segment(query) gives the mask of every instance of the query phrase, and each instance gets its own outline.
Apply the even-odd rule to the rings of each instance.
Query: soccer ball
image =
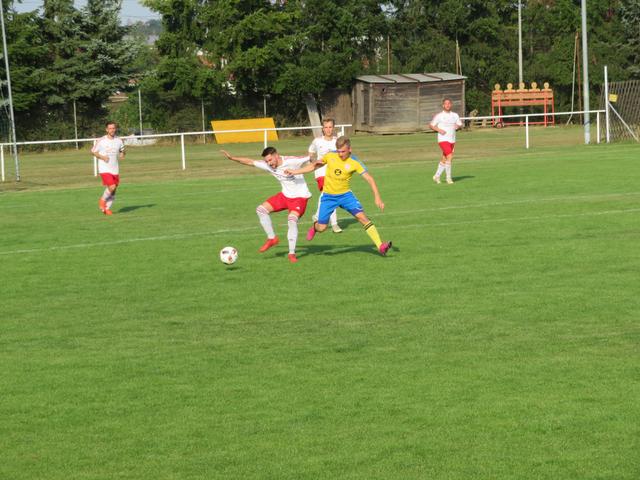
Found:
[[[238,258],[238,252],[235,247],[227,246],[221,250],[219,255],[222,262],[228,265],[230,265],[236,262]]]

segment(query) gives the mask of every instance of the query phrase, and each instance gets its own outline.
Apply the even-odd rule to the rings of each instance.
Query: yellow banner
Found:
[[[259,118],[236,120],[210,121],[214,132],[232,130],[243,130],[267,128],[275,128],[274,120],[271,116],[266,118]],[[217,144],[232,143],[246,143],[263,142],[265,137],[265,131],[258,131],[254,132],[218,133],[214,133]],[[278,136],[275,130],[266,131],[267,135],[267,141],[278,141]]]
[[[616,103],[618,98],[618,95],[616,94],[609,94],[609,101],[612,103]]]

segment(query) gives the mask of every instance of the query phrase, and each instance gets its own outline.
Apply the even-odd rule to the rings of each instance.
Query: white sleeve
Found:
[[[462,123],[460,118],[459,115],[456,115],[456,125],[461,126],[462,126]]]
[[[308,149],[308,152],[311,153],[317,153],[318,150],[317,147],[315,140],[313,140]]]
[[[271,172],[271,168],[269,167],[265,161],[254,161],[253,163],[256,168],[269,172]]]
[[[430,125],[436,127],[438,123],[439,118],[439,114],[435,114],[430,124]]]
[[[98,139],[94,145],[93,146],[91,150],[92,153],[99,153],[99,151],[101,143],[101,139]]]

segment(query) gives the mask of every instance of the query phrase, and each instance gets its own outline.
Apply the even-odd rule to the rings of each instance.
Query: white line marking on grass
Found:
[[[101,242],[76,244],[33,249],[27,249],[4,251],[0,251],[0,255],[37,253],[86,248],[109,246],[120,244],[124,244],[149,241],[154,241],[177,240],[193,237],[248,232],[258,230],[258,226],[233,229],[224,229],[211,231],[135,238]],[[635,209],[611,210],[596,212],[592,212],[573,214],[562,214],[512,218],[498,218],[468,221],[433,223],[427,223],[408,225],[402,225],[402,229],[446,226],[457,225],[468,225],[488,223],[515,222],[537,221],[558,218],[566,218],[635,213],[640,212],[640,208]],[[260,233],[254,233],[253,236],[263,235],[261,231]]]
[[[537,221],[554,219],[559,218],[572,218],[594,216],[619,214],[634,213],[640,212],[640,208],[635,209],[612,210],[597,212],[590,212],[574,214],[556,214],[539,216],[523,217],[515,218],[511,217],[486,219],[470,221],[447,222],[428,224],[424,224],[402,225],[402,228],[416,228],[430,226],[438,227],[440,226],[463,225],[487,223],[515,222],[520,221]]]
[[[401,211],[397,211],[386,213],[380,213],[375,216],[386,215],[400,215],[438,211],[461,209],[497,207],[512,205],[541,203],[580,200],[589,200],[606,199],[620,197],[635,196],[640,195],[640,192],[629,192],[627,193],[619,193],[573,196],[562,196],[542,198],[532,199],[518,200],[499,202],[493,202],[477,204],[450,205],[439,207]]]

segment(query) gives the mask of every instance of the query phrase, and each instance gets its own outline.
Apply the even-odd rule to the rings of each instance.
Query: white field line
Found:
[[[48,252],[66,250],[99,247],[140,242],[154,241],[178,240],[201,236],[212,236],[230,233],[241,233],[259,230],[257,226],[233,229],[225,229],[201,232],[124,239],[105,242],[85,243],[34,249],[26,249],[6,251],[0,251],[0,255],[22,254]],[[458,225],[466,225],[509,222],[515,222],[546,221],[551,219],[564,218],[571,218],[608,215],[636,213],[640,212],[640,208],[633,209],[609,210],[598,212],[594,212],[571,214],[557,214],[537,216],[497,218],[467,221],[411,224],[402,226],[403,229],[436,227]],[[262,232],[252,234],[255,235],[262,235]]]

